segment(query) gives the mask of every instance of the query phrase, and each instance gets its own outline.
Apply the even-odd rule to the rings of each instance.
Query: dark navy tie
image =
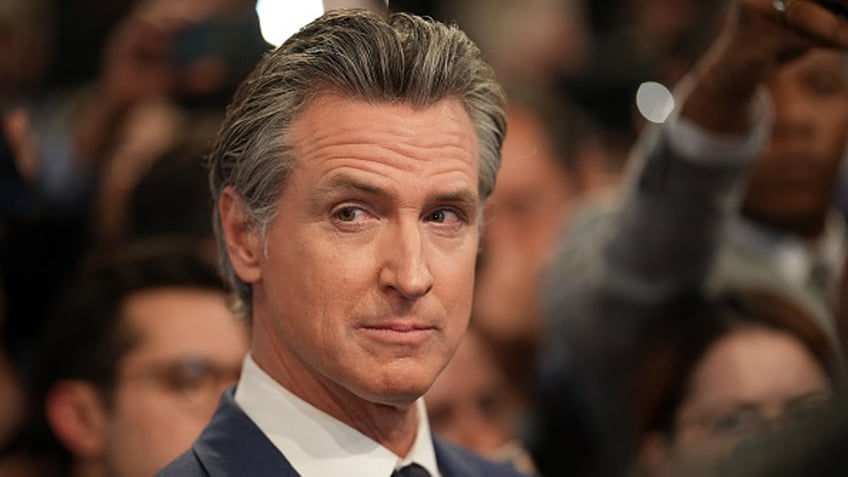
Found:
[[[417,464],[413,463],[402,468],[394,471],[391,477],[432,477],[430,473],[426,469],[421,466]]]

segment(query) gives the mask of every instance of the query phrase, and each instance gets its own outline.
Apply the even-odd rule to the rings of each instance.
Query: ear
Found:
[[[260,260],[263,252],[260,234],[247,212],[242,198],[233,187],[228,186],[223,191],[218,202],[218,211],[221,219],[222,231],[226,240],[228,256],[236,274],[244,281],[248,283],[258,282],[261,278]]]
[[[672,454],[668,437],[659,432],[651,432],[643,437],[639,447],[637,459],[640,469],[644,470],[646,475],[659,476],[667,476],[671,475],[672,467]]]
[[[100,395],[91,383],[79,380],[71,380],[58,382],[48,393],[45,404],[45,411],[48,423],[59,441],[74,455],[81,458],[95,458],[101,456],[104,452],[107,439],[107,412]]]

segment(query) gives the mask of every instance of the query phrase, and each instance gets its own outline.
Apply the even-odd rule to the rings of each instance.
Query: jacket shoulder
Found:
[[[156,477],[210,477],[204,468],[192,449],[189,449],[172,462],[158,473],[157,472]]]
[[[507,465],[491,461],[472,452],[447,442],[437,436],[434,440],[437,457],[440,469],[445,477],[528,477],[527,474],[522,473]]]

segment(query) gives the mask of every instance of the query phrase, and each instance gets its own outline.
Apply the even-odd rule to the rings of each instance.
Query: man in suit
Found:
[[[545,356],[539,437],[535,456],[542,473],[556,475],[575,463],[562,458],[563,448],[574,449],[586,475],[622,475],[633,454],[631,389],[629,384],[642,342],[661,315],[660,308],[685,290],[720,287],[708,281],[724,244],[727,225],[739,207],[748,168],[764,153],[780,162],[807,140],[809,146],[800,157],[811,173],[797,180],[808,180],[815,168],[825,177],[837,162],[826,159],[815,165],[817,155],[832,155],[834,147],[843,147],[845,123],[842,60],[839,49],[848,48],[848,23],[829,7],[838,2],[745,0],[731,3],[726,26],[706,56],[677,89],[677,107],[666,123],[645,133],[632,153],[632,169],[621,203],[613,209],[585,213],[570,225],[569,233],[551,277],[545,316],[556,331],[550,334]],[[780,202],[808,210],[816,209],[828,190],[809,190],[787,183]],[[762,196],[746,201],[749,216],[764,219]],[[793,223],[812,232],[824,228],[824,214],[809,214],[809,224]],[[826,114],[827,129],[838,134],[811,134],[807,131],[823,126],[809,115]],[[803,91],[811,84],[827,101]],[[578,441],[572,437],[581,427],[585,433]],[[754,173],[776,167],[756,165]],[[792,222],[772,217],[771,224]],[[575,447],[562,445],[565,441],[579,444]]]
[[[402,13],[385,18],[363,11],[335,11],[313,21],[268,55],[239,89],[210,156],[210,182],[217,205],[215,222],[225,270],[252,325],[250,353],[237,386],[225,395],[213,419],[189,451],[161,472],[160,476],[236,476],[297,475],[305,477],[414,475],[499,477],[519,474],[440,441],[431,434],[421,397],[448,362],[461,340],[469,319],[482,206],[494,184],[505,127],[502,91],[477,49],[459,29]]]

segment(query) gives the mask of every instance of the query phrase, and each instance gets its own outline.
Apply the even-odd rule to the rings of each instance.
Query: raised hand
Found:
[[[781,65],[815,48],[827,48],[848,49],[848,20],[843,13],[848,11],[848,0],[741,0],[733,2],[723,31],[695,71],[696,85],[681,114],[709,130],[721,133],[740,133],[750,126],[750,105],[757,88],[768,81]]]

